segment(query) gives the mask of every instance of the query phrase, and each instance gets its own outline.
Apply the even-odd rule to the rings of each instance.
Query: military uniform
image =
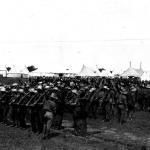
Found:
[[[121,93],[118,98],[117,104],[118,114],[118,119],[119,123],[123,124],[123,123],[127,121],[127,97],[126,93]]]
[[[51,97],[50,99],[45,99],[44,102],[43,106],[44,116],[44,125],[43,132],[43,136],[44,140],[46,137],[47,139],[50,131],[50,129],[51,127],[53,122],[55,111],[56,113],[56,103],[54,101],[55,98],[53,93],[52,92]]]
[[[85,98],[85,94],[84,92],[86,91],[81,91],[79,94],[79,95],[76,100],[77,101],[73,104],[74,106],[73,112],[74,128],[75,134],[79,136],[86,136],[87,134],[87,110],[86,112],[87,99]]]

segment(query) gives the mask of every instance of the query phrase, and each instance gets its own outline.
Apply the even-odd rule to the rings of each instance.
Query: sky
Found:
[[[19,66],[23,66],[34,65],[42,71],[57,71],[63,68],[68,68],[74,72],[79,72],[83,64],[90,66],[96,66],[101,67],[118,72],[121,72],[129,67],[129,62],[132,61],[132,67],[139,68],[140,61],[144,70],[150,70],[150,28],[150,1],[148,0],[12,0],[0,1],[0,2],[0,66],[10,66],[14,65]]]

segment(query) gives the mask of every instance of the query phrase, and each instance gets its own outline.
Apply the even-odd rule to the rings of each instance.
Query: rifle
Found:
[[[44,94],[40,95],[39,94],[38,100],[31,105],[32,106],[36,105],[36,103],[37,105],[39,101],[40,101],[43,96],[44,99]]]
[[[10,100],[9,105],[10,105],[15,102],[18,97],[14,98],[16,97],[12,97]]]
[[[26,95],[27,96],[31,93],[29,92],[23,96],[17,104],[18,106],[24,99],[25,97],[26,99]]]
[[[31,97],[31,98],[26,105],[27,106],[29,106],[30,105],[33,100],[34,102],[34,99],[40,95],[36,94],[35,95]]]

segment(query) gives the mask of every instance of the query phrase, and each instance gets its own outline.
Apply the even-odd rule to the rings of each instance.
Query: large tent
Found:
[[[139,69],[135,69],[140,75],[141,78],[144,72],[142,68],[142,63],[140,63],[140,68]]]
[[[150,81],[150,71],[145,71],[141,77],[141,80],[145,81],[147,81],[145,80]]]
[[[121,75],[123,77],[140,77],[141,76],[134,68],[130,67],[128,69],[124,71]]]
[[[114,75],[113,71],[112,73],[108,70],[103,70],[100,74],[101,77],[113,77]]]
[[[26,67],[20,67],[22,68],[14,66],[10,68],[12,69],[7,73],[7,77],[18,78],[28,78],[29,77],[29,73]],[[19,70],[19,68],[20,68],[20,69]]]
[[[7,73],[7,71],[6,67],[2,66],[0,66],[0,76],[6,77]]]
[[[84,65],[83,65],[81,70],[78,75],[79,76],[99,76],[100,75],[99,70],[95,68],[93,69],[88,67]]]

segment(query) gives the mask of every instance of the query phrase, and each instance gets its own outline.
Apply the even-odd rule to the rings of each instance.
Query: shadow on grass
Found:
[[[48,135],[48,139],[59,136],[61,134],[59,133],[51,133]]]

